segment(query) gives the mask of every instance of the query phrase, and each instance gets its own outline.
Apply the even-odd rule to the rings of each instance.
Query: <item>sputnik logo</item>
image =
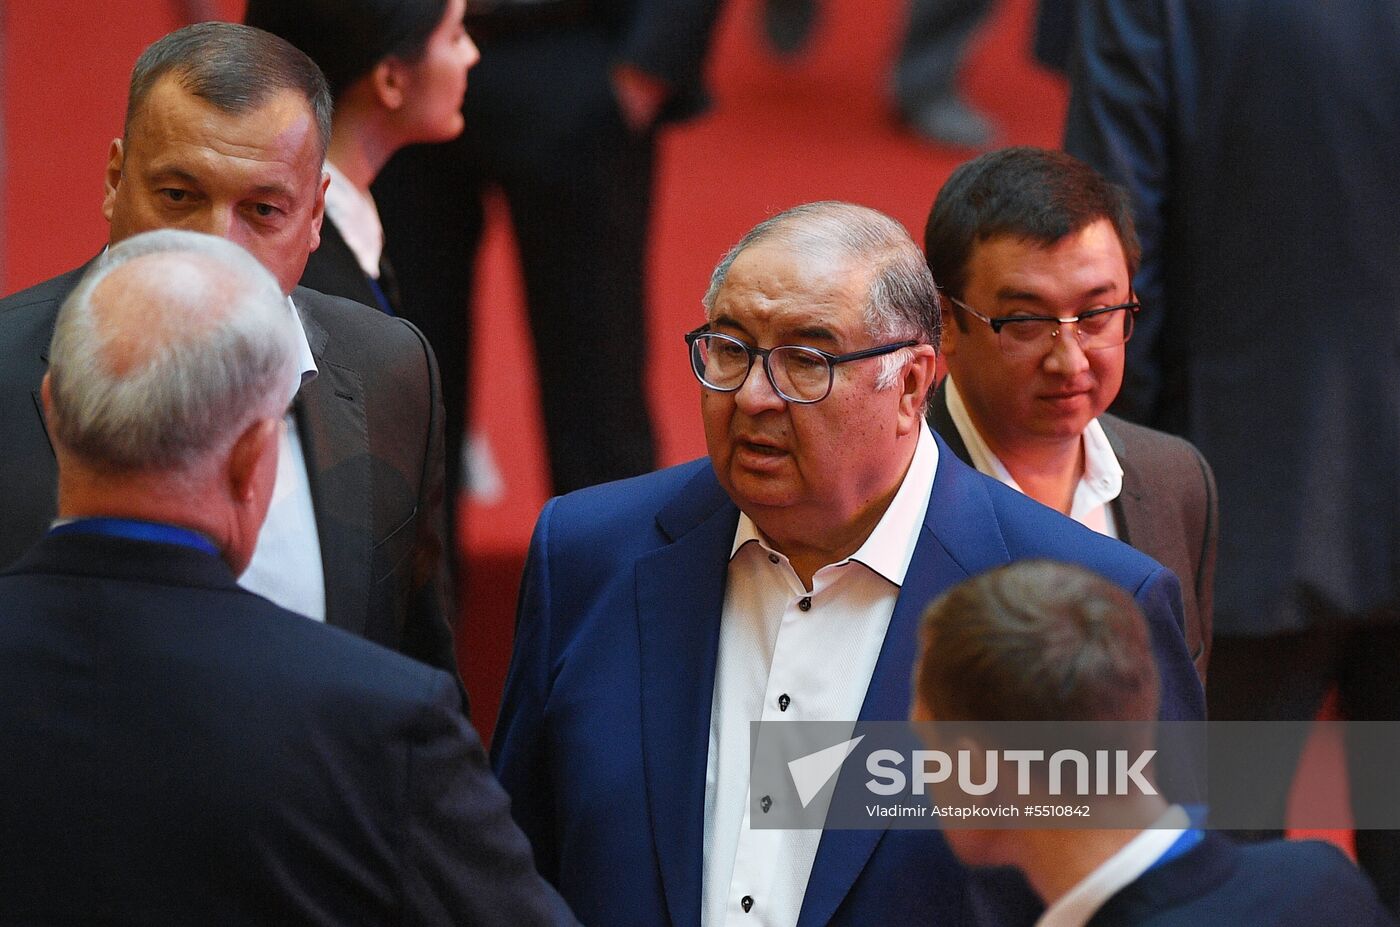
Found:
[[[789,761],[787,765],[804,810],[830,780],[835,776],[846,759],[866,735],[857,737]]]

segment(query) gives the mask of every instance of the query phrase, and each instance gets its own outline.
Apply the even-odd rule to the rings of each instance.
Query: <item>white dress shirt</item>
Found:
[[[1084,450],[1084,472],[1076,487],[1069,515],[1072,519],[1099,533],[1117,539],[1118,535],[1110,503],[1121,494],[1123,470],[1097,417],[1089,422],[1082,435]],[[990,449],[970,418],[950,373],[946,378],[946,399],[950,415],[968,451],[975,469],[1025,494],[1023,490],[1004,465]]]
[[[237,581],[241,587],[269,599],[278,605],[319,621],[324,621],[326,616],[323,566],[305,459],[293,413],[288,410],[279,441],[278,467],[271,502],[249,566]],[[301,380],[290,389],[289,404],[297,388],[314,378],[318,371],[295,306],[288,297],[289,310],[296,316],[296,350]]]
[[[859,549],[848,559],[818,569],[808,592],[785,556],[775,549],[746,515],[740,515],[729,566],[721,623],[706,775],[702,917],[703,926],[775,927],[796,924],[822,831],[751,829],[749,817],[750,722],[778,720],[848,722],[854,727],[923,523],[937,466],[938,446],[924,424],[911,464],[889,508]]]
[[[359,189],[328,160],[324,166],[331,179],[326,194],[325,208],[327,216],[333,223],[365,274],[372,279],[379,279],[384,239],[382,224],[373,199]]]
[[[1144,830],[1049,907],[1037,922],[1036,927],[1083,927],[1111,897],[1133,882],[1156,863],[1178,840],[1189,825],[1188,815],[1180,805],[1172,805],[1150,829]]]

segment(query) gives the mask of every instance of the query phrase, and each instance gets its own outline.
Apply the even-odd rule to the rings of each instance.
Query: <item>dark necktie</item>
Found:
[[[370,279],[370,284],[380,308],[387,314],[392,316],[396,315],[401,307],[399,290],[396,277],[391,264],[386,254],[381,254],[378,280]]]

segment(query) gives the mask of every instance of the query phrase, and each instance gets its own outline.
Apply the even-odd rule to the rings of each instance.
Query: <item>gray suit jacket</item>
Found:
[[[305,456],[324,569],[327,622],[457,675],[448,604],[448,577],[444,550],[442,414],[437,366],[430,348],[414,326],[352,302],[299,287],[293,294],[320,374],[298,393],[294,409]],[[0,568],[16,559],[45,533],[56,512],[57,467],[41,408],[39,391],[58,308],[88,268],[82,267],[0,300],[0,481]]]
[[[1149,555],[1176,573],[1182,583],[1187,647],[1203,683],[1206,675],[1212,633],[1213,591],[1218,525],[1217,487],[1210,467],[1194,446],[1180,438],[1105,415],[1099,419],[1123,470],[1123,488],[1111,505],[1120,540]],[[931,400],[927,416],[930,425],[958,457],[971,466],[971,456],[948,411],[945,390],[941,385]]]

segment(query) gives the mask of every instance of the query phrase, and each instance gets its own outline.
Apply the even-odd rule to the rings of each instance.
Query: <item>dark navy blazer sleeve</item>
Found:
[[[516,821],[533,845],[537,869],[553,883],[558,878],[558,856],[554,833],[551,762],[544,740],[544,713],[550,681],[550,568],[548,554],[551,519],[557,500],[553,498],[543,509],[533,535],[520,588],[513,654],[492,746],[492,764],[505,790],[515,797],[513,812]]]
[[[529,844],[511,819],[509,798],[492,776],[481,741],[464,717],[456,685],[444,674],[434,674],[435,692],[412,726],[408,759],[407,814],[403,860],[406,924],[543,925],[577,924],[561,897],[536,873]]]
[[[1164,11],[1157,0],[1117,0],[1082,5],[1077,20],[1077,56],[1071,67],[1072,88],[1063,147],[1130,191],[1143,260],[1134,279],[1135,292],[1143,307],[1128,345],[1124,381],[1112,410],[1131,421],[1152,424],[1163,385],[1162,338],[1171,321],[1166,318],[1167,300],[1161,242],[1165,226],[1170,173],[1169,109],[1171,105],[1173,73],[1166,52]]]

